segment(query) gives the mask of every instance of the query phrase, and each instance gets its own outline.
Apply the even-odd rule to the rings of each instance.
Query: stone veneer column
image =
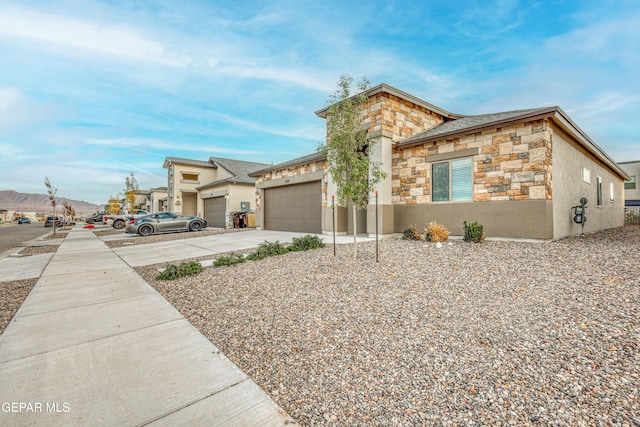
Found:
[[[390,236],[394,232],[393,228],[394,224],[392,198],[392,147],[393,145],[391,132],[383,130],[378,132],[379,140],[370,156],[372,161],[376,161],[381,163],[381,170],[387,174],[386,178],[379,183],[376,187],[378,191],[378,234]],[[375,236],[376,231],[375,192],[372,192],[367,211],[367,233],[371,236]]]

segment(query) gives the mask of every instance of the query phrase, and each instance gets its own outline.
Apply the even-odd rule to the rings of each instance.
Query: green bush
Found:
[[[316,235],[306,235],[299,238],[292,238],[292,244],[286,248],[290,251],[304,251],[317,248],[321,248],[325,246],[325,245],[320,237]]]
[[[171,264],[167,266],[163,272],[156,276],[156,279],[161,280],[174,280],[181,277],[198,274],[202,271],[202,267],[200,263],[196,261],[189,262],[184,262],[178,265]]]
[[[286,253],[289,251],[286,246],[282,244],[278,241],[272,242],[265,241],[259,245],[255,252],[252,253],[247,256],[247,259],[255,261],[263,259],[267,257],[279,255]]]
[[[469,225],[465,220],[463,224],[464,235],[463,240],[469,242],[481,243],[485,240],[485,236],[483,226],[475,221]]]
[[[417,229],[415,225],[408,225],[410,226],[406,227],[403,233],[403,239],[408,240],[421,240],[421,236],[420,235],[417,231]]]
[[[222,256],[215,260],[213,265],[216,267],[235,265],[246,261],[245,257],[241,254],[232,253],[227,256]]]

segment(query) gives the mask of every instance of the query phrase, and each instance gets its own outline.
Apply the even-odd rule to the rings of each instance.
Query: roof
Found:
[[[150,188],[150,192],[151,191],[166,192],[167,191],[167,187],[165,186],[161,187]]]
[[[425,101],[398,89],[384,83],[382,83],[366,91],[366,96],[371,97],[379,93],[387,93],[393,95],[434,112],[448,119],[453,119],[463,117],[462,115],[449,112],[443,109]],[[316,115],[323,118],[326,118],[327,112],[331,105],[329,105],[315,112]]]
[[[206,167],[217,168],[217,166],[213,164],[209,161],[203,161],[183,158],[173,157],[167,157],[163,165],[163,168],[167,168],[172,163],[202,167]]]
[[[248,174],[251,177],[257,177],[265,174],[272,171],[283,169],[300,165],[311,163],[317,161],[321,161],[326,160],[326,155],[320,151],[315,153],[311,154],[300,157],[274,165],[271,165],[265,168],[257,170],[253,172]]]
[[[233,176],[202,185],[202,186],[197,187],[197,189],[209,187],[227,182],[242,184],[248,184],[252,185],[255,184],[255,178],[250,177],[249,173],[267,166],[269,165],[265,163],[252,162],[216,157],[210,157],[209,162],[216,167],[220,166],[233,175]]]
[[[397,145],[400,147],[406,147],[416,145],[466,134],[478,130],[484,129],[511,122],[516,122],[536,116],[548,114],[557,110],[559,107],[546,107],[544,108],[537,108],[502,112],[489,114],[464,116],[458,119],[445,122],[425,131],[410,137],[402,141]]]
[[[557,125],[580,143],[586,149],[622,178],[628,181],[629,177],[626,172],[597,145],[583,130],[578,127],[559,106],[546,107],[518,110],[481,115],[465,116],[439,125],[401,141],[397,145],[399,149],[466,135],[490,128],[506,126],[524,121],[531,121],[549,117]]]

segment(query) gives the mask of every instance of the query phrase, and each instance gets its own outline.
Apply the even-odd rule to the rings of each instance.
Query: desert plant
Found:
[[[469,225],[465,220],[463,224],[464,235],[463,240],[469,242],[480,243],[484,241],[486,237],[484,233],[483,226],[475,221]]]
[[[449,236],[449,232],[447,228],[443,225],[439,224],[435,221],[431,221],[425,228],[425,240],[433,242],[443,242],[447,241]]]
[[[299,238],[293,238],[291,244],[287,247],[289,251],[304,251],[317,248],[321,248],[325,246],[325,245],[320,237],[316,235],[306,235]]]
[[[289,251],[286,246],[282,244],[278,241],[274,242],[265,241],[259,245],[255,252],[252,253],[247,256],[247,259],[252,260],[258,260],[263,259],[267,257],[279,255],[286,253]]]
[[[403,232],[403,239],[406,240],[421,240],[421,236],[417,231],[417,229],[415,225],[408,225]]]
[[[215,260],[213,265],[216,267],[235,265],[246,261],[245,257],[241,254],[232,253],[227,256],[221,256]]]
[[[199,274],[202,270],[202,266],[199,262],[195,261],[191,261],[189,262],[184,262],[178,265],[170,264],[158,275],[157,274],[156,279],[161,280],[173,280],[185,276]]]

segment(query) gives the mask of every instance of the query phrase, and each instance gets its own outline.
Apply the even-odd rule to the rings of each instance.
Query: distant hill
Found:
[[[37,194],[21,193],[11,190],[0,191],[0,209],[11,211],[24,212],[36,212],[47,213],[53,211],[49,200],[49,196],[45,194]],[[63,202],[66,200],[75,210],[77,215],[88,215],[102,210],[103,206],[97,205],[91,203],[63,198],[57,198],[58,202],[56,209],[61,214]]]

